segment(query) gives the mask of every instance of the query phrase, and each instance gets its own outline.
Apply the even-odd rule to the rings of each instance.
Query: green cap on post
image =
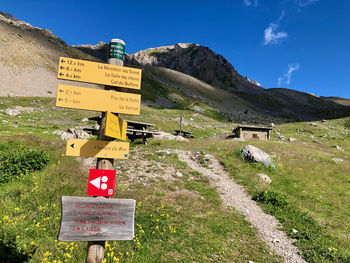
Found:
[[[115,59],[119,59],[123,61],[124,61],[125,47],[125,43],[123,40],[117,39],[112,39],[109,44],[109,46],[108,59],[115,58]]]

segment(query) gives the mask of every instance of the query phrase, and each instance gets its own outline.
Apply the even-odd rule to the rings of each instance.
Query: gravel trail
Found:
[[[245,191],[243,187],[233,181],[229,176],[227,172],[217,159],[211,156],[211,161],[212,169],[209,169],[202,166],[195,160],[195,154],[191,152],[176,150],[175,152],[178,154],[179,160],[187,163],[191,169],[198,171],[209,179],[212,186],[216,188],[222,200],[224,205],[233,207],[244,215],[249,222],[258,229],[258,232],[261,237],[269,246],[273,250],[279,255],[283,257],[285,262],[290,263],[302,263],[306,262],[300,255],[298,248],[293,244],[293,240],[287,237],[285,232],[278,230],[279,222],[274,217],[263,212],[261,208],[251,198]]]

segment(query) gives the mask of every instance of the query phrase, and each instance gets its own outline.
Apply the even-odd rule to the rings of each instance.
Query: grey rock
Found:
[[[7,109],[5,110],[5,114],[6,114],[10,116],[16,116],[20,114],[21,112],[20,110],[13,108],[9,108],[11,109]]]
[[[265,166],[274,168],[275,166],[272,161],[271,157],[267,153],[260,149],[256,147],[251,145],[248,145],[243,148],[242,153],[244,159],[253,162],[257,162],[261,163]]]
[[[159,150],[155,152],[158,153],[164,153],[168,155],[172,153],[171,152],[167,150]]]
[[[333,147],[340,151],[344,151],[344,150],[341,146],[337,145],[334,145]]]
[[[82,122],[88,122],[88,118],[84,118],[83,117]]]
[[[181,172],[177,171],[176,174],[178,177],[183,177],[183,174]]]
[[[263,181],[269,184],[272,182],[271,178],[265,174],[261,173],[257,175],[263,180],[261,181]]]
[[[289,140],[289,142],[293,142],[297,141],[297,139],[293,137],[290,137]]]
[[[294,229],[292,229],[292,232],[295,234],[299,232],[298,230]]]
[[[91,136],[89,134],[82,130],[77,130],[73,128],[68,128],[66,132],[62,131],[54,131],[53,134],[55,134],[59,135],[62,140],[77,139],[87,139]]]
[[[7,124],[9,122],[6,120],[2,120],[3,125],[4,124]]]
[[[331,160],[335,162],[336,163],[340,163],[344,161],[343,159],[339,158],[332,158]]]

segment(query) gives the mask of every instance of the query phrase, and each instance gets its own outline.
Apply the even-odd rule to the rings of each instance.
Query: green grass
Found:
[[[122,262],[205,262],[209,260],[215,262],[240,262],[253,259],[257,262],[280,262],[279,258],[270,252],[266,245],[256,236],[256,230],[247,223],[241,215],[231,209],[223,208],[217,192],[211,188],[208,181],[199,174],[192,171],[173,154],[169,155],[160,153],[155,156],[151,153],[158,148],[157,144],[151,144],[149,148],[134,146],[133,151],[137,150],[143,152],[144,160],[161,163],[165,166],[173,166],[184,174],[184,178],[177,178],[171,184],[162,178],[156,178],[153,182],[156,186],[140,184],[137,180],[127,183],[128,177],[121,175],[118,179],[116,191],[118,198],[132,198],[137,200],[135,236],[134,241],[108,242],[105,255],[107,262],[114,262],[114,256]],[[82,170],[79,164],[74,158],[62,156],[64,147],[63,143],[44,140],[36,137],[11,137],[0,139],[0,145],[7,145],[9,140],[19,143],[27,148],[41,149],[50,156],[50,162],[44,170],[27,174],[0,186],[1,207],[0,218],[0,244],[7,251],[13,251],[6,256],[12,256],[15,261],[26,259],[30,262],[54,261],[75,262],[83,261],[86,256],[86,242],[57,242],[57,237],[60,219],[60,199],[61,195],[85,196],[88,170]],[[123,165],[125,172],[134,166],[136,160],[130,159],[125,162],[118,161],[116,165]],[[191,176],[191,182],[187,180]]]
[[[349,206],[350,194],[350,161],[349,118],[328,121],[324,123],[290,123],[276,126],[272,132],[272,141],[256,141],[239,142],[212,138],[221,135],[229,134],[235,125],[224,121],[223,117],[203,105],[199,105],[203,111],[199,112],[190,107],[184,110],[170,109],[142,108],[140,116],[122,116],[122,118],[155,123],[157,128],[172,133],[179,128],[179,117],[183,115],[183,129],[191,131],[197,138],[186,142],[149,140],[149,145],[131,144],[130,160],[115,162],[118,171],[116,197],[136,199],[138,204],[135,220],[137,237],[131,242],[108,242],[105,255],[108,262],[113,262],[115,256],[122,262],[246,262],[250,260],[257,262],[280,262],[280,258],[270,252],[264,243],[257,237],[256,230],[235,210],[223,207],[217,192],[210,185],[206,178],[179,161],[175,154],[156,153],[160,149],[177,148],[211,154],[219,157],[234,180],[243,185],[252,196],[260,196],[259,202],[265,211],[279,218],[287,234],[297,239],[296,243],[309,262],[349,262],[350,232],[347,222],[350,214]],[[62,156],[65,142],[51,132],[86,125],[81,122],[82,118],[100,115],[95,112],[61,109],[54,107],[54,98],[15,98],[1,97],[0,102],[0,122],[5,121],[0,128],[0,152],[8,150],[10,145],[21,145],[29,151],[43,151],[49,158],[48,164],[40,171],[31,171],[0,185],[1,208],[0,213],[0,256],[3,251],[21,261],[40,262],[44,259],[77,262],[84,260],[86,255],[86,242],[61,243],[57,242],[60,219],[60,199],[62,195],[85,196],[88,170],[80,165],[74,158]],[[240,155],[241,149],[248,144],[252,144],[264,150],[272,156],[277,169],[271,169],[244,161]],[[5,114],[3,110],[15,106],[34,107],[32,112],[13,117]],[[297,143],[281,142],[276,133],[276,129],[287,138],[296,137]],[[258,178],[257,173],[265,173],[273,180],[269,186]],[[344,162],[337,164],[331,159],[340,157]],[[341,145],[344,151],[337,151],[332,145]],[[180,171],[184,177],[176,177],[176,171]],[[299,233],[292,233],[295,228]],[[136,178],[130,179],[136,173]],[[89,122],[90,127],[95,123]]]

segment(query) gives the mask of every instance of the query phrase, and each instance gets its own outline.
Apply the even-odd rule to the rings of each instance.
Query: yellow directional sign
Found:
[[[60,57],[57,78],[62,79],[70,80],[93,83],[127,88],[134,89],[140,89],[141,85],[141,69],[119,66],[109,64],[93,62],[85,60],[73,59],[72,58]]]
[[[102,158],[127,159],[129,155],[129,143],[125,142],[107,141],[94,140],[72,139],[68,139],[66,147],[66,156],[70,156],[93,157]]]
[[[127,122],[119,118],[112,113],[111,112],[107,112],[106,114],[106,118],[105,135],[106,136],[122,140],[126,141],[127,126]]]
[[[140,114],[141,95],[137,94],[118,92],[110,90],[103,90],[91,88],[80,87],[67,85],[63,85],[59,84],[57,91],[56,106],[61,107],[77,109],[89,110],[98,111],[108,111],[116,113],[120,113],[138,115]]]

